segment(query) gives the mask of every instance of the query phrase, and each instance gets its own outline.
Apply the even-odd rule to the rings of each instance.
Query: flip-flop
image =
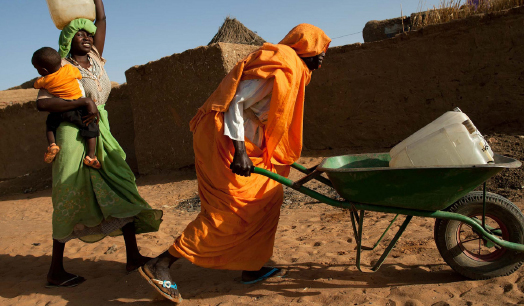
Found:
[[[69,288],[77,286],[84,282],[86,279],[80,276],[76,275],[70,279],[65,281],[58,285],[54,284],[48,282],[45,286],[47,288],[58,288],[60,287]],[[80,279],[80,281],[69,285],[66,284],[76,280],[79,279]]]
[[[275,275],[278,273],[282,271],[282,269],[278,268],[272,268],[269,272],[258,278],[254,280],[250,281],[241,281],[242,284],[253,284],[267,279],[274,276],[283,278],[286,275]]]
[[[150,285],[159,293],[165,298],[175,303],[180,303],[182,302],[182,298],[180,294],[177,295],[179,296],[178,300],[174,300],[176,299],[163,291],[156,285],[160,285],[165,288],[172,288],[177,290],[177,285],[174,283],[169,282],[171,281],[162,281],[157,279],[153,279],[148,276],[143,269],[144,268],[139,266],[138,271],[143,278],[147,280]]]

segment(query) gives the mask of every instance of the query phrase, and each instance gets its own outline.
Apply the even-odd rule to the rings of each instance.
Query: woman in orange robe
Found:
[[[300,24],[289,32],[279,44],[266,43],[259,49],[237,64],[199,110],[190,123],[195,154],[195,160],[201,203],[201,213],[187,227],[166,252],[149,262],[139,270],[142,276],[167,298],[176,302],[180,297],[169,273],[169,268],[174,261],[182,257],[201,267],[219,269],[242,270],[242,282],[253,283],[278,274],[280,269],[262,266],[271,258],[283,197],[282,185],[264,176],[250,174],[251,167],[256,166],[285,176],[289,174],[291,164],[300,157],[302,145],[303,110],[305,87],[310,81],[312,71],[319,68],[331,40],[320,28],[307,24]],[[237,92],[240,81],[259,80],[273,82],[268,113],[263,125],[263,140],[260,147],[246,137],[245,141],[233,140],[224,134],[224,116]]]

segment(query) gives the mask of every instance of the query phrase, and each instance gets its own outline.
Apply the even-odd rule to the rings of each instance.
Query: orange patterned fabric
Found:
[[[322,30],[311,25],[301,24],[293,29],[280,44],[267,43],[235,66],[201,108],[190,123],[191,129],[194,133],[193,142],[201,203],[201,213],[191,222],[169,250],[171,254],[177,257],[183,257],[200,266],[209,268],[252,271],[260,269],[272,255],[274,239],[283,198],[283,189],[280,184],[266,177],[254,174],[249,177],[244,177],[233,174],[229,168],[233,159],[234,149],[231,139],[224,135],[224,116],[241,80],[256,79],[273,79],[273,88],[269,114],[267,123],[264,127],[264,147],[258,147],[246,139],[245,144],[247,153],[255,166],[286,176],[289,175],[290,165],[300,157],[302,146],[302,129],[305,86],[310,82],[311,72],[299,56],[313,56],[327,50],[330,40]]]
[[[70,100],[74,100],[82,97],[82,93],[79,84],[77,80],[81,80],[82,78],[80,71],[76,68],[71,65],[64,65],[56,72],[40,78],[36,80],[34,84],[34,88],[39,89],[45,89],[54,96],[64,99]]]

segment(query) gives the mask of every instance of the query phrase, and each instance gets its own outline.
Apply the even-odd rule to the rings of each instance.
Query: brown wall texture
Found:
[[[132,111],[128,85],[125,83],[117,87],[112,88],[110,96],[105,107],[108,113],[111,132],[126,154],[126,161],[130,167],[134,172],[138,172],[138,166],[136,158],[134,143],[135,134],[134,130],[133,111]]]
[[[241,59],[258,47],[253,46],[220,43],[205,47],[201,47],[170,56],[141,66],[135,66],[126,71],[126,78],[133,111],[135,132],[135,147],[139,172],[143,174],[161,173],[176,170],[194,163],[194,158],[192,144],[192,134],[189,130],[189,122],[230,69]]]
[[[446,24],[433,26],[388,40],[366,44],[359,44],[330,48],[321,69],[313,73],[312,81],[306,89],[304,132],[305,147],[309,149],[344,148],[389,148],[430,122],[445,112],[457,107],[469,115],[481,132],[524,133],[524,125],[524,22],[524,8],[518,8],[505,13],[474,17]]]
[[[43,169],[50,166],[43,161],[44,154],[47,146],[45,121],[48,114],[37,112],[35,101],[21,103],[15,103],[0,109],[0,141],[1,145],[0,154],[0,181],[21,176],[36,171]],[[30,88],[26,90],[32,91]]]

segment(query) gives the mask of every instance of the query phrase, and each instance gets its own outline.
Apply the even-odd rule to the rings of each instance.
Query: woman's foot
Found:
[[[176,303],[183,301],[178,291],[177,285],[175,283],[172,279],[169,270],[170,262],[169,258],[154,258],[138,269],[139,272],[142,277],[147,280],[150,285],[165,298]]]
[[[83,162],[86,165],[95,169],[99,169],[101,168],[101,164],[98,160],[96,156],[95,156],[92,158],[86,155]]]
[[[127,272],[131,272],[146,264],[146,263],[152,259],[152,258],[139,255],[139,257],[130,259],[127,260],[126,269]]]
[[[241,282],[245,284],[252,284],[257,282],[262,281],[271,277],[282,277],[284,274],[282,269],[271,267],[262,267],[260,270],[256,271],[242,271],[242,277]]]
[[[47,277],[48,284],[45,286],[49,288],[56,287],[73,287],[77,286],[85,281],[86,279],[80,276],[69,273],[62,271],[63,272],[53,273],[49,273]]]
[[[48,147],[44,157],[44,161],[47,163],[52,163],[60,150],[60,148],[54,143],[53,143],[48,146]]]

